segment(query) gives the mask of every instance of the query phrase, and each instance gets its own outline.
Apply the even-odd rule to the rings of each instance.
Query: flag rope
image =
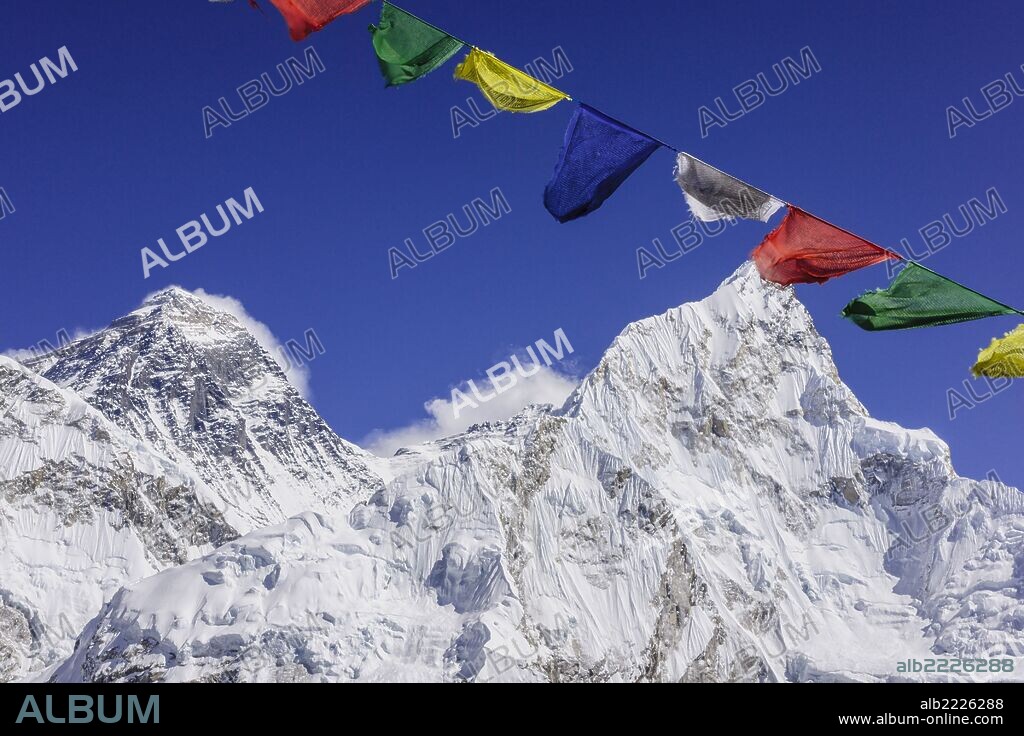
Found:
[[[477,49],[475,45],[464,40],[403,8],[395,3],[389,1],[388,4],[408,15],[412,18],[440,33],[445,35],[470,48]]]
[[[850,236],[867,242],[897,258],[902,261],[907,261],[897,253],[846,229],[826,219],[797,206],[788,200],[777,196],[767,191],[753,185],[744,180],[734,176],[703,160],[686,151],[685,154],[702,164],[725,176],[729,177],[749,187],[757,189],[783,202],[789,207],[797,208],[814,218]]]
[[[950,282],[978,296],[991,301],[1019,315],[1024,316],[1024,312],[981,293],[964,285],[959,282],[949,278],[928,268],[920,263],[913,261],[909,261],[909,263],[914,263],[917,267],[929,272],[933,275]]]
[[[610,116],[597,107],[587,103],[587,106],[623,126],[629,128],[677,154],[683,153],[703,165],[752,189],[756,189],[773,198],[784,203],[788,208],[800,210],[809,216],[849,236],[870,244],[898,260],[905,263],[913,263],[917,266],[978,296],[989,300],[1019,315],[1024,316],[1024,312],[986,296],[924,266],[914,261],[908,260],[894,251],[879,245],[832,222],[800,208],[788,200],[776,196],[720,169],[642,130]],[[432,23],[414,14],[393,2],[386,0],[388,4],[419,22],[471,49],[482,51],[479,47],[460,38]],[[515,66],[501,60],[506,65],[559,93],[565,95],[568,100],[583,104],[584,102],[550,86]]]
[[[569,95],[568,99],[582,104],[586,104],[593,109],[623,125],[629,127],[675,153],[684,153],[697,161],[723,175],[734,179],[748,186],[758,189],[744,180],[734,176],[695,156],[687,151],[682,150],[643,130],[609,115],[597,106]],[[902,261],[907,261],[903,257],[891,250],[875,243],[807,210],[803,210],[807,214],[836,229],[848,235],[869,243]],[[472,44],[464,41],[445,30],[417,16],[393,2],[388,1],[389,4],[439,32],[449,36],[471,48],[479,48]],[[788,200],[777,197],[766,190],[760,190],[782,201],[789,207],[798,207]],[[512,67],[525,74],[519,67]]]

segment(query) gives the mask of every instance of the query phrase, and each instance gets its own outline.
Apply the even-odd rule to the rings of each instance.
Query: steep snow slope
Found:
[[[371,468],[373,457],[337,436],[289,382],[278,364],[236,318],[195,295],[175,287],[153,295],[140,309],[112,323],[107,329],[28,364],[56,384],[74,390],[117,425],[149,443],[181,467],[204,479],[223,499],[230,524],[243,531],[281,521],[302,511],[350,508],[354,497],[366,497],[384,484]]]
[[[761,680],[896,679],[898,660],[939,654],[968,657],[1020,656],[1024,626],[1024,502],[1016,489],[956,477],[945,445],[927,430],[912,431],[872,419],[838,376],[829,349],[792,291],[763,282],[747,263],[707,299],[628,326],[562,409],[532,408],[506,423],[473,428],[463,435],[401,453],[393,461],[387,486],[345,514],[308,514],[232,542],[212,554],[123,589],[84,631],[79,648],[55,675],[60,680]]]
[[[213,494],[140,441],[124,433],[80,399],[7,358],[0,356],[0,681],[28,676],[67,657],[81,628],[121,586],[169,566],[180,564],[237,536],[216,506]]]
[[[237,319],[206,300],[174,287],[154,295],[140,308],[103,331],[29,362],[30,370],[3,357],[0,368],[0,680],[31,676],[67,656],[78,633],[118,588],[169,566],[181,564],[238,535],[306,510],[347,509],[384,486],[370,466],[378,460],[337,437],[290,384],[276,362]]]

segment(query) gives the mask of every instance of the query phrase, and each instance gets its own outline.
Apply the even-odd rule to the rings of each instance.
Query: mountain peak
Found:
[[[798,300],[792,287],[784,287],[763,279],[753,261],[747,259],[729,276],[725,279],[713,293],[701,301],[682,306],[684,307],[716,303],[721,304],[725,301],[746,305],[758,312],[772,311],[788,313],[792,312],[797,319],[808,322],[813,329],[811,317],[802,303]]]
[[[150,444],[181,467],[193,469],[196,476],[208,480],[224,504],[232,509],[230,521],[236,528],[247,530],[305,510],[327,510],[335,508],[351,494],[381,484],[366,464],[367,454],[338,437],[301,395],[271,352],[273,337],[234,299],[190,291],[174,286],[148,296],[142,306],[98,332],[30,365],[57,385],[74,390],[115,424]]]
[[[163,308],[212,308],[210,302],[197,293],[176,285],[173,285],[152,293],[145,297],[141,306],[132,312],[147,311],[156,307]]]
[[[512,680],[659,681],[897,679],[895,661],[938,655],[984,659],[1018,656],[1023,608],[1019,596],[1024,496],[998,483],[969,481],[954,474],[947,447],[932,434],[873,419],[838,375],[831,351],[793,290],[767,283],[745,262],[708,297],[626,326],[561,410],[530,408],[506,423],[478,427],[379,464],[335,437],[246,331],[249,317],[231,318],[234,301],[168,288],[107,330],[75,344],[46,374],[209,487],[228,524],[244,536],[198,559],[122,589],[78,637],[80,646],[55,674],[56,680]]]
[[[191,298],[198,299],[196,294],[178,285],[171,285],[150,294],[142,302],[147,303],[153,302],[158,303],[173,299],[184,298]]]
[[[178,327],[193,328],[185,331],[185,337],[207,343],[211,340],[236,337],[241,332],[248,333],[238,316],[244,312],[240,304],[231,299],[211,297],[200,290],[196,292],[189,291],[179,286],[170,286],[147,296],[140,307],[112,324],[112,328],[123,324],[160,322]]]

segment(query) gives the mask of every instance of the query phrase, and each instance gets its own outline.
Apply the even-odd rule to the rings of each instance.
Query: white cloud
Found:
[[[70,333],[63,329],[57,331],[52,340],[48,339],[42,340],[33,347],[17,349],[11,349],[1,352],[0,355],[10,358],[21,363],[55,352],[66,345],[91,336],[99,331],[80,328],[76,329]]]
[[[474,402],[475,407],[467,406],[464,399],[458,398],[458,417],[454,399],[434,398],[423,405],[430,417],[406,426],[390,430],[374,430],[359,444],[378,456],[389,457],[399,449],[458,434],[473,425],[507,419],[531,404],[550,404],[561,406],[578,384],[578,380],[560,373],[547,366],[542,366],[537,373],[527,378],[516,375],[518,381],[514,386],[484,403],[477,401],[465,380],[456,387]],[[481,395],[490,396],[495,393],[489,381],[476,379],[475,383]]]

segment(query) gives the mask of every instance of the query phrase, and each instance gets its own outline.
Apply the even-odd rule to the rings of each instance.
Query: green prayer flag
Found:
[[[398,8],[384,1],[379,25],[369,27],[373,37],[373,43],[382,73],[387,81],[388,86],[396,86],[416,80],[439,67],[462,49],[463,43]]]
[[[843,315],[865,330],[873,331],[946,325],[994,316],[1020,314],[1017,310],[988,298],[915,263],[909,263],[898,275],[889,288],[866,293],[850,302],[843,311]]]

